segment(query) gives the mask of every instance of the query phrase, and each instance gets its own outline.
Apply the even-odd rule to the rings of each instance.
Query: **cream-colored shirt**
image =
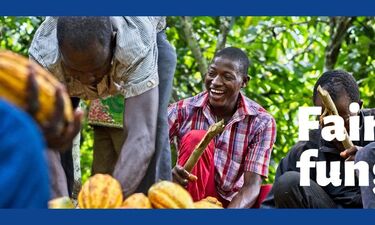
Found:
[[[104,98],[111,95],[120,94],[127,98],[139,95],[157,86],[159,81],[158,76],[157,60],[158,56],[156,38],[157,33],[165,27],[165,18],[161,17],[110,17],[113,27],[117,32],[113,62],[111,70],[97,86],[84,85],[71,76],[67,76],[62,65],[56,34],[57,17],[47,17],[46,19],[37,30],[30,47],[29,52],[30,57],[49,70],[61,82],[65,84],[70,96],[85,99],[91,99]]]

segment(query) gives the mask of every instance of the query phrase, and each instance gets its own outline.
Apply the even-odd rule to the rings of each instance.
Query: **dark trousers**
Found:
[[[375,208],[375,177],[373,169],[374,168],[375,160],[375,142],[374,142],[367,145],[357,152],[355,160],[356,162],[360,161],[364,161],[368,163],[369,167],[369,186],[361,186],[361,194],[363,206],[365,208]]]
[[[74,186],[74,169],[73,160],[72,149],[73,145],[71,145],[67,150],[60,154],[60,161],[66,177],[61,177],[56,178],[54,179],[59,181],[57,183],[61,183],[61,180],[65,180],[65,178],[66,178],[67,184],[67,191],[70,197],[72,197],[73,190]],[[74,110],[78,108],[80,100],[79,98],[71,98],[71,100],[72,106]],[[66,193],[63,194],[65,195],[61,195],[61,190],[60,193],[53,197],[57,197],[66,196]],[[60,187],[57,187],[56,190],[60,190],[63,188],[60,184]],[[59,165],[55,165],[55,170],[58,170]],[[56,160],[56,156],[55,158],[51,160]],[[57,163],[56,162],[56,161],[52,163],[53,164]],[[59,176],[63,176],[61,173]]]
[[[158,63],[159,85],[158,87],[159,91],[159,103],[157,121],[157,127],[155,152],[150,163],[146,174],[136,192],[141,192],[146,193],[151,185],[160,180],[172,180],[171,169],[171,154],[169,140],[169,130],[167,114],[167,109],[171,95],[172,89],[172,84],[176,66],[176,52],[169,42],[167,40],[166,35],[163,31],[158,33],[157,37],[158,53]]]
[[[278,178],[273,187],[274,193],[275,204],[276,208],[336,208],[338,207],[334,201],[330,197],[316,182],[310,180],[310,186],[300,186],[300,173],[293,171],[288,171]]]
[[[103,174],[112,174],[114,170],[115,165],[120,154],[124,141],[126,134],[124,134],[124,129],[100,126],[93,126],[94,136],[93,156],[92,169],[92,175],[100,173]]]

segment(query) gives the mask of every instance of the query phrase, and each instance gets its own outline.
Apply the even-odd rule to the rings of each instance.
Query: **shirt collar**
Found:
[[[253,101],[249,99],[247,99],[245,95],[243,95],[240,91],[240,106],[243,110],[244,114],[247,115],[253,116],[258,114],[259,105]]]

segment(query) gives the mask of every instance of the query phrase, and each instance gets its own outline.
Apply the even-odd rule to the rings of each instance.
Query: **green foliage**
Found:
[[[6,17],[0,17],[0,48],[8,49],[17,52],[26,56],[30,44],[37,27],[39,26],[42,21],[42,17],[10,17],[4,16]]]
[[[318,76],[323,72],[325,63],[325,50],[332,36],[329,17],[249,17],[236,17],[227,38],[226,46],[236,46],[246,51],[252,62],[249,72],[251,79],[248,85],[243,91],[247,96],[260,104],[275,117],[277,124],[277,140],[272,155],[269,179],[265,182],[272,182],[278,163],[298,140],[298,123],[297,119],[298,107],[302,106],[311,105],[312,88]],[[348,34],[342,44],[335,68],[341,68],[353,73],[360,85],[361,94],[366,107],[375,107],[375,99],[373,98],[375,82],[375,45],[374,41],[375,31],[375,22],[373,18],[357,17],[347,32]],[[199,72],[197,59],[195,59],[184,35],[180,17],[168,17],[169,26],[166,32],[171,43],[175,46],[178,57],[176,72],[174,77],[172,102],[184,98],[195,95],[203,90],[203,75]],[[6,48],[27,55],[27,50],[36,28],[43,19],[39,17],[0,17],[0,48]],[[194,17],[191,31],[199,46],[204,58],[209,62],[215,53],[220,29],[220,17]],[[82,174],[83,180],[87,179],[91,170],[93,137],[91,128],[85,122],[82,133],[81,158]],[[172,157],[175,158],[175,150]]]
[[[88,123],[87,119],[86,117],[82,126],[81,135],[81,140],[80,153],[81,157],[80,159],[82,184],[91,176],[91,172],[93,157],[93,143],[94,145],[93,129]],[[79,107],[85,111],[87,111],[88,106],[87,102],[83,101],[82,100]]]
[[[273,182],[274,176],[278,163],[298,140],[298,123],[297,119],[298,107],[312,105],[311,99],[313,86],[318,76],[323,72],[325,61],[325,50],[330,40],[330,18],[326,17],[237,17],[227,39],[227,46],[233,46],[238,47],[246,51],[252,63],[249,72],[251,79],[247,87],[243,90],[246,95],[260,104],[273,115],[277,123],[277,140],[274,147],[271,162],[269,179],[265,182]],[[365,106],[374,106],[373,91],[370,87],[375,86],[374,71],[374,20],[369,18],[356,18],[354,24],[349,30],[349,34],[343,44],[336,67],[352,72],[360,84],[362,97],[365,101]],[[177,49],[178,59],[177,69],[174,80],[174,100],[192,96],[203,90],[202,83],[202,76],[199,72],[196,61],[187,45],[178,17],[171,17],[168,21],[171,27],[167,31],[168,36]],[[194,29],[193,34],[197,39],[204,56],[208,61],[212,60],[217,42],[220,22],[217,17],[193,17]]]
[[[82,137],[81,144],[81,167],[82,183],[84,183],[91,175],[91,168],[93,157],[93,141],[94,143],[93,136],[93,130],[87,123],[87,121],[85,121],[81,134],[81,139]]]
[[[349,36],[346,39],[342,47],[336,67],[352,72],[359,84],[362,99],[363,99],[365,107],[375,107],[374,91],[373,87],[375,87],[375,41],[374,37],[375,33],[375,23],[373,18],[359,17],[356,20],[350,30]]]

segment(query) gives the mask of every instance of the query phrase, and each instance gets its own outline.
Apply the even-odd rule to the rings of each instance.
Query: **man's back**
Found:
[[[30,57],[54,74],[60,81],[65,84],[71,96],[86,99],[96,99],[100,97],[105,97],[110,95],[121,94],[126,98],[138,95],[158,85],[157,62],[157,56],[156,33],[162,28],[164,19],[157,17],[110,17],[113,29],[116,34],[115,39],[114,55],[110,72],[95,86],[82,84],[80,81],[74,78],[74,74],[68,74],[63,65],[57,37],[57,17],[47,17],[46,19],[38,29],[31,44],[29,51]]]

